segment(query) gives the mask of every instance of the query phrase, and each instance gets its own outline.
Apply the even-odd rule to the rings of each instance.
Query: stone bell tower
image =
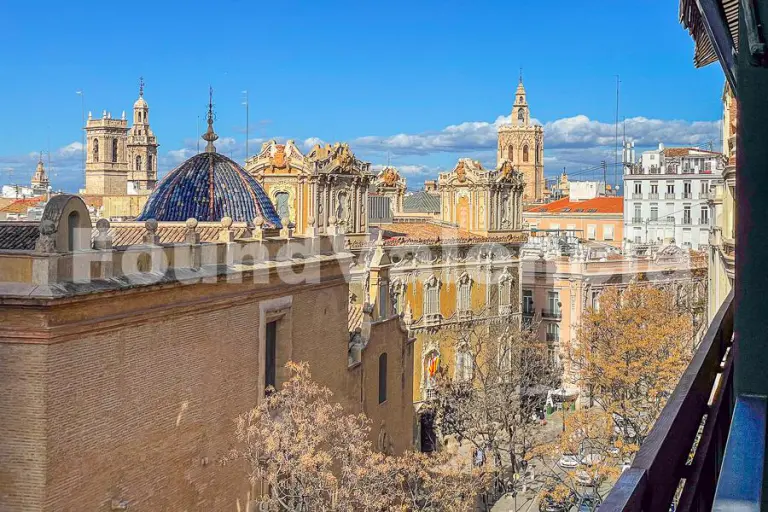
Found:
[[[128,157],[126,145],[128,129],[124,111],[121,119],[113,119],[110,113],[104,110],[101,119],[94,119],[89,111],[86,127],[86,147],[87,151],[86,164],[86,182],[85,193],[96,195],[125,195],[127,191]]]
[[[148,195],[154,188],[157,181],[157,149],[159,145],[149,123],[149,106],[143,97],[144,89],[144,82],[142,77],[140,80],[139,97],[133,105],[133,123],[128,133],[127,140],[128,170],[127,194]]]
[[[522,199],[527,202],[542,201],[544,194],[543,139],[543,128],[539,125],[535,125],[531,123],[529,107],[527,101],[526,93],[521,76],[515,93],[515,97],[511,114],[511,123],[500,126],[498,134],[497,161],[497,169],[501,169],[503,162],[510,162],[514,168],[522,173],[525,185]]]

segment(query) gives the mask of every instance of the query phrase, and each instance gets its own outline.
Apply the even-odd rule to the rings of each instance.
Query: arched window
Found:
[[[135,165],[135,169],[137,170],[141,170],[141,156],[139,155],[136,156]]]
[[[454,377],[457,381],[463,382],[467,382],[472,379],[473,371],[473,356],[468,346],[464,345],[457,350],[456,357],[456,369]]]
[[[280,191],[275,194],[275,205],[278,215],[281,220],[286,218],[290,219],[290,215],[289,196],[288,192]]]
[[[523,162],[528,162],[529,160],[529,149],[528,145],[524,145],[523,150]]]
[[[99,141],[96,137],[93,140],[93,148],[92,152],[93,154],[92,156],[93,162],[99,162]]]
[[[79,247],[76,237],[78,237],[79,213],[76,211],[72,211],[67,218],[68,247],[68,251],[72,251]]]
[[[458,312],[460,317],[469,313],[471,313],[471,288],[472,280],[468,273],[463,273],[458,281],[457,306]]]
[[[117,162],[118,160],[118,141],[116,138],[112,139],[112,162]]]
[[[525,118],[524,108],[520,108],[518,111],[518,121],[520,122],[524,122]]]
[[[382,353],[379,358],[379,366],[378,385],[379,405],[387,400],[387,353]]]
[[[153,169],[152,162],[153,164],[153,158],[151,154],[147,156],[147,169],[148,171],[152,171]]]
[[[424,285],[423,304],[423,315],[425,325],[433,325],[439,323],[440,319],[439,294],[440,283],[435,276],[431,276]]]
[[[507,159],[511,162],[514,160],[513,155],[513,145],[509,145],[507,149]]]

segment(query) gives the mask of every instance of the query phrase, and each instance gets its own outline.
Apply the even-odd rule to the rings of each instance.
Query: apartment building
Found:
[[[626,250],[635,250],[639,246],[671,243],[685,249],[700,250],[708,245],[711,221],[708,203],[712,187],[721,181],[724,165],[722,153],[693,148],[666,148],[660,143],[658,149],[644,152],[636,162],[633,142],[627,142],[623,150],[624,174],[624,233]]]

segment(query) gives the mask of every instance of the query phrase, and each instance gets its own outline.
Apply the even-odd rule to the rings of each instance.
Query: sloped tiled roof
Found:
[[[45,200],[41,197],[18,199],[5,206],[0,208],[0,212],[5,213],[26,213],[28,209],[37,206]]]
[[[143,244],[143,238],[147,231],[142,223],[112,223],[109,230],[109,234],[112,238],[112,245],[117,247]],[[160,243],[181,243],[185,241],[187,229],[184,223],[159,223],[156,234],[160,237]],[[218,223],[210,225],[199,224],[196,230],[200,237],[201,242],[217,242],[223,229]],[[243,237],[248,229],[244,226],[232,226],[236,238]],[[97,234],[97,228],[93,228],[93,237]]]
[[[39,224],[36,222],[0,222],[0,250],[33,250],[39,235]]]
[[[357,304],[349,303],[348,310],[348,328],[350,333],[354,332],[358,328],[362,327],[363,315],[363,307],[361,304]]]
[[[623,214],[624,208],[623,197],[601,197],[580,201],[571,201],[568,197],[542,205],[536,206],[526,210],[531,213],[549,213],[554,214],[558,213],[567,214],[571,213],[584,214]]]
[[[268,227],[281,227],[280,220],[271,201],[256,180],[235,162],[223,155],[213,152],[206,152],[195,155],[165,176],[152,193],[137,220],[155,219],[159,221],[184,221],[192,217],[200,221],[219,221],[224,217],[230,217],[236,222],[248,222],[259,216],[263,217]]]
[[[384,231],[383,238],[399,238],[424,240],[431,239],[450,239],[471,238],[473,235],[469,232],[456,227],[442,225],[433,223],[423,222],[414,223],[409,222],[384,224],[379,225],[378,228]]]
[[[407,213],[439,213],[441,208],[440,196],[423,191],[420,191],[404,196],[403,201],[403,211]]]
[[[691,152],[702,153],[713,155],[718,155],[719,153],[711,151],[704,150],[697,148],[682,147],[678,148],[664,148],[664,157],[678,157],[687,156],[691,154]]]

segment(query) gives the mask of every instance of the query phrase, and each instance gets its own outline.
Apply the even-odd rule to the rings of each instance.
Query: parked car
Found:
[[[603,456],[599,454],[587,454],[581,458],[581,464],[588,466],[591,466],[595,464],[598,464],[603,461]]]
[[[568,469],[574,469],[579,466],[581,462],[580,457],[576,454],[563,454],[559,460],[558,464],[561,468]]]
[[[586,495],[581,498],[578,505],[571,509],[576,512],[595,512],[599,509],[601,501],[597,496],[593,495]]]
[[[598,487],[604,481],[605,477],[597,474],[598,473],[586,470],[579,470],[576,474],[576,480],[579,485],[591,487]]]
[[[539,503],[539,512],[567,512],[576,502],[576,496],[572,491],[565,500],[556,500],[553,496],[553,487],[543,489]]]

